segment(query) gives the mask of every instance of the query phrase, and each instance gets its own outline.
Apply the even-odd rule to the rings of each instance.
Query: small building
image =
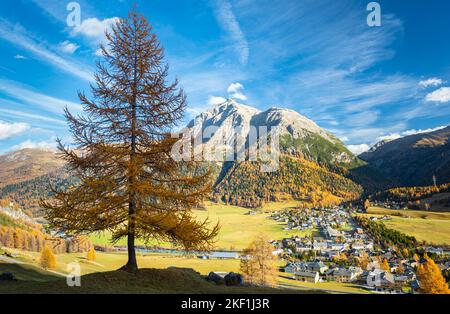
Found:
[[[351,282],[355,281],[362,272],[361,268],[357,267],[352,267],[348,269],[344,268],[336,268],[332,269],[325,273],[326,276],[325,276],[327,280],[331,281],[342,282]]]
[[[211,252],[210,254],[204,255],[205,257],[205,259],[237,259],[239,258],[239,254],[236,252]]]
[[[297,244],[295,248],[295,249],[297,253],[301,253],[309,251],[312,249],[310,245],[301,244]]]
[[[326,250],[328,246],[327,242],[319,242],[315,241],[313,244],[313,249],[317,251],[319,251]]]
[[[368,286],[376,288],[391,287],[395,285],[395,280],[393,275],[386,271],[378,269],[376,269],[371,271],[367,272],[365,281]]]
[[[294,274],[295,279],[300,280],[298,281],[306,282],[317,283],[320,279],[320,277],[319,272],[305,270],[303,271],[299,271]]]
[[[294,263],[290,263],[284,267],[284,271],[285,273],[289,273],[294,274],[294,273],[302,270],[306,270],[306,263],[302,262],[298,262]]]
[[[320,261],[316,262],[311,262],[307,263],[307,270],[314,272],[319,272],[317,273],[323,274],[329,267],[322,262]]]
[[[442,248],[440,248],[428,247],[427,249],[426,247],[426,252],[431,254],[442,255],[444,251]]]

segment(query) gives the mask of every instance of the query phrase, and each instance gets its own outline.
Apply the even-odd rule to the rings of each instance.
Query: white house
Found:
[[[374,270],[367,272],[366,283],[369,287],[387,287],[391,286],[395,284],[394,276],[388,272],[378,269]]]

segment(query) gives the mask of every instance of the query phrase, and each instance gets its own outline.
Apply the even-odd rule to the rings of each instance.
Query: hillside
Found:
[[[444,211],[450,211],[450,183],[434,186],[400,187],[389,189],[370,196],[371,200],[386,202],[396,202],[411,209],[421,210]]]
[[[330,170],[312,161],[308,161],[302,157],[287,155],[281,155],[279,171],[262,173],[257,162],[248,161],[234,164],[221,181],[215,188],[213,197],[215,201],[221,201],[228,204],[249,207],[259,207],[265,202],[273,202],[293,199],[303,201],[305,206],[325,206],[338,204],[342,201],[356,199],[363,191],[359,185],[341,175]]]
[[[64,161],[60,159],[54,151],[41,149],[24,149],[0,156],[0,188],[10,184],[14,184],[30,180],[37,177],[50,173],[64,166]]]
[[[429,185],[433,184],[433,176],[435,176],[438,184],[444,184],[450,182],[450,125],[449,127],[439,130],[433,132],[417,134],[382,143],[369,151],[362,154],[359,157],[369,163],[371,167],[375,168],[386,176],[396,181],[398,186],[414,186]]]
[[[83,294],[87,293],[92,294],[123,294],[130,293],[153,294],[179,294],[188,293],[203,294],[214,293],[241,294],[306,293],[317,293],[317,292],[285,290],[287,289],[265,288],[249,287],[245,286],[239,287],[230,287],[208,282],[198,273],[189,268],[172,268],[164,269],[140,269],[137,274],[132,274],[122,271],[114,271],[89,274],[81,277],[82,287],[68,287],[65,278],[61,279],[57,277],[52,278],[50,273],[41,275],[46,276],[45,281],[32,281],[0,282],[0,294],[23,293],[45,294],[49,293],[62,294]],[[16,273],[20,273],[27,270],[22,270],[25,266],[20,266],[0,263],[0,272],[6,270],[11,270]]]
[[[61,188],[69,187],[77,182],[77,179],[69,174],[64,167],[58,169],[43,175],[19,182],[6,185],[0,188],[0,199],[8,199],[19,205],[21,207],[31,211],[35,217],[42,216],[43,212],[40,211],[39,202],[40,198],[47,198],[51,196],[51,192],[49,189],[49,185],[57,186]]]
[[[260,170],[261,162],[241,161],[229,161],[221,163],[222,170],[218,173],[212,199],[216,201],[234,205],[249,207],[259,207],[265,202],[294,199],[304,201],[305,206],[326,205],[336,204],[344,200],[356,199],[362,192],[362,188],[344,176],[351,176],[350,169],[360,167],[365,164],[351,153],[340,140],[320,127],[312,121],[292,110],[277,108],[273,108],[263,111],[237,103],[233,100],[229,100],[201,114],[189,123],[187,127],[197,139],[203,133],[203,151],[212,151],[218,147],[224,148],[229,151],[235,150],[239,152],[255,145],[250,140],[252,129],[257,131],[261,127],[267,127],[269,132],[276,129],[280,142],[280,166],[277,171],[265,173]]]

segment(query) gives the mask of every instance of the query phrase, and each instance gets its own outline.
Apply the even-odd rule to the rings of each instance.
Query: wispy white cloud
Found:
[[[226,102],[226,99],[224,97],[216,96],[209,96],[208,101],[208,105],[210,106],[214,106]]]
[[[11,149],[12,151],[31,148],[35,149],[35,148],[51,150],[55,150],[57,145],[56,143],[56,139],[48,141],[40,141],[26,140],[18,144],[13,146]]]
[[[252,50],[252,67],[246,81],[247,90],[251,90],[251,100],[259,100],[260,104],[274,103],[280,106],[293,108],[312,119],[336,131],[338,136],[347,136],[349,144],[368,144],[386,132],[397,132],[405,129],[405,114],[418,102],[421,89],[418,77],[398,72],[383,71],[383,63],[395,56],[395,41],[403,34],[404,26],[400,19],[386,11],[383,15],[383,27],[375,28],[367,27],[365,5],[352,1],[341,1],[337,2],[310,0],[296,1],[282,0],[274,2],[269,0],[260,0],[256,6],[253,1],[243,0],[234,0],[233,9],[237,12],[244,28]],[[254,83],[262,78],[264,83]]]
[[[450,87],[441,87],[441,88],[430,93],[426,95],[426,101],[431,102],[436,102],[445,103],[450,102]]]
[[[13,25],[4,19],[0,19],[0,38],[31,53],[42,60],[47,62],[58,69],[87,81],[91,81],[93,78],[92,72],[88,70],[89,66],[82,66],[60,56],[53,52],[42,43],[38,42],[30,36],[24,28],[18,24]]]
[[[21,60],[23,60],[27,59],[25,56],[18,54],[14,56],[14,59]]]
[[[58,45],[58,49],[63,52],[69,54],[73,54],[79,47],[78,45],[67,40],[62,42]]]
[[[2,121],[0,121],[0,140],[4,140],[13,137],[17,136],[23,133],[31,127],[28,124],[20,122],[21,123],[9,123]]]
[[[232,42],[234,48],[239,57],[239,60],[242,65],[247,65],[250,51],[248,42],[234,13],[231,5],[228,0],[215,0],[216,8],[216,16],[219,23],[222,29],[227,32],[229,37]]]
[[[12,81],[8,80],[0,79],[0,91],[16,99],[24,102],[28,104],[35,105],[39,107],[48,111],[56,113],[61,114],[66,106],[71,110],[77,111],[81,109],[81,105],[77,104],[73,102],[57,98],[40,93],[32,90],[28,87],[19,83]]]
[[[369,150],[370,148],[370,146],[366,144],[360,144],[358,145],[348,145],[347,147],[353,154],[358,155]]]
[[[423,80],[419,82],[419,85],[424,88],[426,88],[431,86],[435,87],[439,86],[443,84],[443,80],[439,78],[428,78],[430,79]]]
[[[241,83],[236,82],[229,85],[228,89],[227,87],[227,92],[229,96],[229,98],[237,100],[241,100],[243,101],[247,100],[247,96],[243,93],[244,87]]]
[[[66,121],[60,119],[54,118],[40,114],[32,113],[21,110],[17,110],[2,108],[0,108],[0,114],[3,114],[5,116],[23,119],[41,122],[47,123],[50,122],[53,124],[66,125]],[[24,105],[8,100],[4,99],[0,99],[0,105],[10,108],[17,108],[24,107]]]
[[[102,41],[105,37],[105,31],[110,30],[113,25],[119,21],[119,17],[114,17],[101,20],[97,18],[90,18],[83,20],[81,24],[73,29],[74,34],[80,34],[89,38],[94,39],[98,41]]]
[[[94,55],[98,56],[102,56],[101,50],[99,48],[100,43],[106,45],[106,38],[105,33],[110,31],[113,25],[115,25],[119,20],[118,16],[101,20],[97,18],[90,18],[83,20],[81,24],[73,29],[72,35],[76,36],[78,35],[87,38],[90,42],[94,50]]]

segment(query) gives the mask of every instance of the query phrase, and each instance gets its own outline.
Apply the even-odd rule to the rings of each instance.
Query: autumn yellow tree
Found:
[[[409,254],[409,252],[407,248],[403,248],[402,250],[402,254],[403,258],[408,258]]]
[[[439,268],[432,259],[425,255],[424,258],[425,262],[419,265],[417,269],[417,275],[420,285],[419,292],[427,294],[450,294],[450,290],[448,285],[445,280]]]
[[[367,269],[369,262],[369,255],[365,252],[363,252],[357,259],[357,265],[363,269],[363,270],[367,270]]]
[[[41,267],[45,269],[49,269],[53,270],[56,269],[56,258],[52,250],[49,246],[45,245],[42,250],[40,257],[39,263]]]
[[[381,262],[380,267],[383,271],[384,270],[388,272],[390,272],[390,268],[391,269],[389,264],[387,260],[388,259],[385,259]]]
[[[265,286],[272,286],[275,284],[277,273],[276,259],[273,253],[274,247],[270,244],[268,240],[264,235],[260,234],[255,239],[243,253],[243,258],[241,259],[240,268],[245,280],[251,284]]]
[[[364,206],[364,210],[367,211],[370,207],[371,205],[369,200],[367,199],[365,199],[363,206]]]
[[[87,259],[90,261],[96,261],[96,254],[95,250],[93,246],[92,245],[87,254]]]
[[[209,250],[218,232],[218,225],[210,226],[209,221],[198,221],[193,215],[191,209],[200,205],[210,191],[211,182],[209,172],[201,165],[191,162],[173,162],[171,151],[177,139],[169,135],[182,119],[186,105],[186,97],[176,81],[169,82],[167,65],[164,61],[164,52],[150,25],[143,16],[133,12],[127,18],[119,20],[106,35],[108,45],[100,47],[104,57],[97,65],[98,69],[92,89],[92,100],[79,92],[84,114],[74,115],[66,109],[65,113],[75,143],[68,148],[58,139],[60,155],[67,161],[70,171],[81,180],[79,184],[67,190],[52,187],[54,199],[41,201],[41,206],[47,209],[47,217],[52,227],[68,235],[77,235],[107,230],[111,232],[113,242],[126,237],[128,250],[128,262],[122,269],[133,273],[138,269],[135,250],[135,239],[139,238],[146,242],[153,239],[170,242],[187,250]]]

